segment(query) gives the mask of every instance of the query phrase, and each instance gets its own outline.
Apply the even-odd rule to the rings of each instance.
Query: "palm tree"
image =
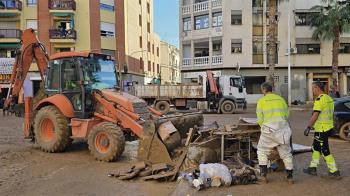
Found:
[[[268,80],[274,87],[274,81],[275,63],[277,58],[276,53],[277,55],[277,36],[276,34],[278,26],[278,22],[276,19],[276,14],[278,2],[286,1],[288,0],[264,0],[269,3],[268,6],[268,11],[269,9],[268,16],[269,21],[268,36],[267,34],[268,40],[267,39],[268,48],[267,46],[268,52],[269,72]]]
[[[318,40],[329,40],[333,41],[332,46],[332,91],[335,95],[335,93],[339,92],[338,85],[338,60],[340,44],[340,38],[341,34],[345,33],[350,31],[350,0],[343,1],[333,0],[322,0],[325,5],[319,5],[312,8],[313,13],[311,16],[311,22],[310,26],[314,28],[313,35],[313,39]]]

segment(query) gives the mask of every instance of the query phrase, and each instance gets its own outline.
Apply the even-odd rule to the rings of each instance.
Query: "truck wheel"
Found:
[[[157,110],[163,113],[163,114],[167,114],[169,112],[170,108],[170,104],[166,101],[160,101],[156,103],[155,108]]]
[[[43,151],[52,153],[61,152],[63,151],[71,144],[72,140],[70,137],[71,133],[69,126],[69,119],[64,116],[55,106],[46,106],[39,110],[35,116],[34,127],[35,138],[37,143]]]
[[[228,100],[224,101],[221,105],[221,110],[223,114],[232,114],[235,110],[236,108],[235,103],[230,100]]]
[[[349,141],[350,141],[350,122],[347,123],[344,124],[344,126],[343,124],[339,131],[339,137],[344,140]]]
[[[124,134],[120,128],[116,125],[112,123],[107,122],[103,122],[93,127],[88,136],[88,141],[89,149],[91,153],[97,160],[102,161],[109,162],[117,160],[122,154],[124,150],[125,146],[125,139]]]

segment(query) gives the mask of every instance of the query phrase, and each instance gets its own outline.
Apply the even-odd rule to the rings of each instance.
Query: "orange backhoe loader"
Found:
[[[123,153],[125,145],[125,134],[130,133],[137,136],[140,140],[139,152],[139,158],[154,163],[164,162],[169,164],[172,160],[169,153],[180,138],[181,133],[196,125],[200,126],[203,122],[203,114],[183,114],[176,116],[162,116],[160,112],[148,107],[143,100],[118,90],[118,81],[114,62],[110,56],[89,52],[64,52],[55,54],[49,57],[46,53],[44,46],[40,43],[32,29],[28,29],[23,32],[22,39],[22,49],[18,52],[11,79],[11,97],[5,103],[9,103],[10,99],[18,96],[34,58],[42,78],[42,87],[33,99],[25,96],[25,121],[24,132],[25,138],[34,139],[41,149],[47,152],[60,152],[65,150],[74,139],[83,139],[87,140],[91,153],[97,160],[106,161],[114,161]],[[163,123],[171,122],[172,128],[161,128]]]

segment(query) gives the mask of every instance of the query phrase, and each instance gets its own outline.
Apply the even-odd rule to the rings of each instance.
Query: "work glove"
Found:
[[[308,136],[311,130],[311,127],[307,127],[304,131],[304,135],[307,136]]]

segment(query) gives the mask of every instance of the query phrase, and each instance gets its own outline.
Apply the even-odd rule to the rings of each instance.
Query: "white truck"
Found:
[[[129,93],[146,100],[149,105],[153,105],[155,109],[159,110],[165,114],[169,111],[171,105],[174,105],[178,109],[185,109],[196,108],[200,110],[215,111],[219,113],[227,114],[231,114],[238,110],[246,109],[247,104],[246,99],[246,91],[243,77],[239,75],[226,75],[214,78],[211,71],[207,71],[206,76],[199,76],[199,82],[195,84],[164,85],[135,85],[129,88]]]

